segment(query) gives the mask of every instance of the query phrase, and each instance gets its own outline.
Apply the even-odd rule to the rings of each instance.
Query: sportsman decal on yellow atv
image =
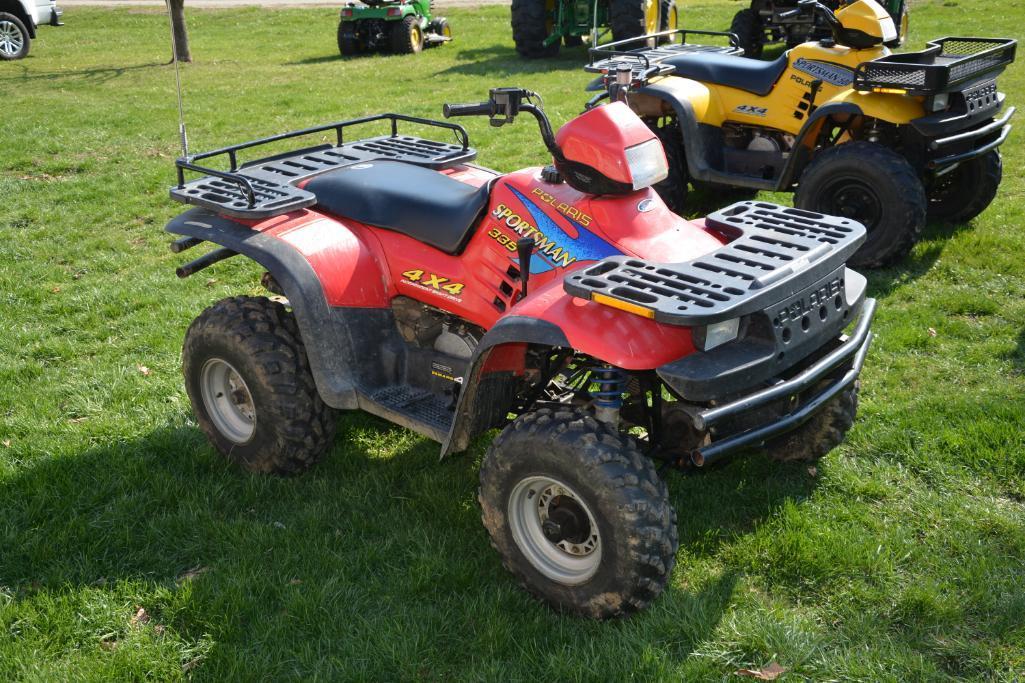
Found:
[[[882,267],[909,253],[927,219],[961,224],[981,213],[993,200],[1002,176],[998,149],[1009,133],[1013,106],[1003,111],[1004,95],[997,91],[995,79],[1015,57],[1016,41],[1009,39],[949,37],[930,42],[924,51],[892,55],[888,47],[898,36],[890,15],[874,0],[859,0],[834,13],[815,0],[801,0],[801,7],[817,10],[832,29],[833,38],[801,44],[769,63],[716,52],[666,55],[637,41],[620,41],[592,51],[588,70],[603,74],[588,89],[601,91],[590,103],[609,97],[627,102],[661,138],[670,164],[670,176],[655,188],[676,212],[684,211],[688,185],[717,192],[794,191],[797,208],[858,219],[869,229],[868,238],[851,262],[860,267]]]

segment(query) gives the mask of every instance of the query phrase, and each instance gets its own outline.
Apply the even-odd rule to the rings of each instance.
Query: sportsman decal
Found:
[[[836,64],[800,58],[794,62],[793,67],[818,79],[835,86],[850,86],[854,79],[854,71],[846,67]]]
[[[574,239],[535,203],[513,187],[506,186],[528,210],[529,220],[525,219],[503,205],[496,206],[491,215],[520,236],[533,238],[536,242],[535,258],[531,259],[531,273],[535,274],[548,271],[556,267],[564,268],[577,261],[599,260],[608,256],[622,254],[616,247],[588,230],[578,221],[566,216],[567,220],[579,235]]]

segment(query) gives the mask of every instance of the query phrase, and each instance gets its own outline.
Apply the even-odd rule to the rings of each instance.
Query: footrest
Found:
[[[440,441],[447,434],[453,418],[453,412],[449,406],[452,401],[423,389],[404,384],[390,386],[374,391],[369,397],[376,406],[372,405],[363,406],[367,411],[393,420],[420,433]]]
[[[705,325],[730,319],[766,308],[809,286],[844,264],[865,239],[865,227],[855,221],[762,202],[744,201],[706,217],[706,227],[732,240],[717,250],[689,262],[662,264],[627,256],[613,256],[570,274],[564,279],[564,288],[571,295],[624,309],[661,322],[686,326]]]

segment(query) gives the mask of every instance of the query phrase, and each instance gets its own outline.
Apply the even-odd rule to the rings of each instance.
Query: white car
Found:
[[[61,26],[60,17],[63,13],[57,6],[55,0],[0,0],[0,60],[13,60],[23,58],[28,54],[31,40],[36,37],[36,29],[42,25]]]

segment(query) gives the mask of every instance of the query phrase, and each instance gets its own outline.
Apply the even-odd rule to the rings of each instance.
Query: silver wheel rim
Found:
[[[205,363],[201,371],[200,386],[203,402],[209,416],[219,432],[234,443],[243,444],[249,441],[255,432],[256,424],[255,406],[250,392],[245,382],[235,368],[222,359],[212,358]]]
[[[513,490],[508,502],[508,519],[514,541],[533,567],[547,578],[563,585],[576,585],[586,582],[596,573],[601,561],[602,551],[600,534],[594,517],[584,500],[566,484],[549,476],[531,476],[520,481]],[[552,533],[551,525],[558,519],[566,519],[569,513],[576,524],[569,537],[554,542],[546,533],[546,527]]]
[[[0,23],[0,53],[12,57],[20,53],[24,45],[24,37],[18,26],[8,20],[2,20]]]

